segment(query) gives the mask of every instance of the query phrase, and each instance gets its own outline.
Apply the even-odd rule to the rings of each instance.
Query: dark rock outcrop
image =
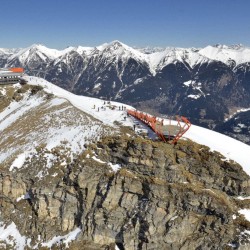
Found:
[[[81,233],[69,249],[114,249],[116,244],[120,249],[236,249],[244,245],[249,247],[249,241],[242,232],[250,229],[250,223],[237,211],[241,208],[250,208],[249,200],[239,201],[238,196],[250,196],[250,182],[249,177],[237,163],[225,161],[219,153],[212,152],[205,146],[196,144],[190,141],[180,141],[175,147],[161,142],[156,142],[129,135],[131,136],[108,137],[88,146],[86,150],[71,164],[66,166],[56,166],[49,169],[49,174],[41,179],[34,177],[34,172],[26,170],[35,169],[39,161],[33,161],[32,166],[12,172],[1,172],[0,179],[0,194],[1,220],[5,222],[14,221],[21,233],[31,238],[33,244],[38,243],[38,234],[43,242],[50,240],[53,236],[66,234],[77,227],[81,229]],[[29,198],[17,201],[17,197],[28,193]],[[119,166],[121,168],[116,172],[111,169]]]

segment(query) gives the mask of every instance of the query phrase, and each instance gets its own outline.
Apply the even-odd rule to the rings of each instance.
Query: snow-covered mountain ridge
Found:
[[[29,58],[36,55],[40,56],[42,60],[47,60],[45,59],[54,60],[68,53],[77,52],[83,56],[92,57],[97,53],[101,53],[107,57],[111,55],[124,58],[129,57],[138,59],[148,64],[152,72],[154,72],[170,63],[177,61],[187,61],[191,67],[192,67],[202,61],[216,60],[227,64],[234,60],[237,65],[243,63],[250,62],[250,48],[242,46],[231,46],[221,45],[209,46],[202,48],[182,48],[172,47],[151,49],[147,48],[143,49],[144,48],[136,49],[118,41],[114,41],[110,43],[106,43],[96,47],[84,47],[80,46],[74,47],[69,47],[63,50],[51,49],[39,44],[35,44],[27,48],[21,49],[6,49],[0,48],[0,53],[11,55],[9,59],[10,61],[17,59],[23,63]]]
[[[199,49],[199,54],[200,54],[209,58],[213,60],[217,60],[227,64],[231,63],[229,62],[231,61],[235,61],[236,65],[238,65],[244,63],[249,62],[250,56],[250,49],[249,47],[239,46],[229,46],[221,45],[219,46],[208,46],[200,50]]]

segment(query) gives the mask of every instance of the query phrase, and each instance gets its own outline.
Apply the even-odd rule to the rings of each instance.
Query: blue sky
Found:
[[[0,19],[0,47],[4,48],[25,47],[35,43],[43,44],[48,47],[60,49],[70,46],[96,46],[106,42],[117,40],[129,45],[142,47],[147,46],[157,46],[164,47],[168,46],[189,47],[203,47],[210,44],[236,44],[241,43],[250,47],[250,0],[22,0],[1,0],[0,5],[1,12]]]

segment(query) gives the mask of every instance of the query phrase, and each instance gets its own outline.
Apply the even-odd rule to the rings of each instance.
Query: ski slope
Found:
[[[221,153],[227,160],[233,160],[240,164],[248,175],[250,175],[250,161],[249,157],[250,153],[250,146],[243,143],[225,135],[198,126],[192,125],[190,129],[186,133],[184,137],[192,140],[200,144],[208,146],[212,151],[217,151]],[[101,107],[104,101],[96,98],[92,98],[83,96],[78,96],[71,93],[43,79],[35,77],[26,76],[26,79],[30,84],[43,86],[44,90],[55,95],[66,99],[73,105],[79,109],[85,112],[90,114],[101,121],[105,124],[112,126],[114,126],[114,121],[118,121],[127,126],[133,126],[133,119],[128,119],[124,120],[124,115],[121,115],[121,112],[117,112],[117,110],[106,109],[105,111],[101,111],[97,112],[95,108],[94,110],[92,106]],[[116,106],[130,108],[134,109],[131,106],[116,102],[111,102],[111,104]],[[165,120],[166,124],[169,121]]]

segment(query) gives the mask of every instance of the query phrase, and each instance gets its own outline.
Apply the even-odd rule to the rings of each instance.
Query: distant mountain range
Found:
[[[95,47],[69,47],[61,51],[48,48],[42,45],[33,45],[24,49],[0,49],[0,67],[15,67],[20,66],[25,68],[27,74],[39,76],[64,88],[76,94],[115,100],[129,104],[151,113],[169,115],[180,114],[186,116],[195,124],[221,131],[249,144],[250,129],[248,116],[237,114],[240,118],[235,120],[233,113],[241,109],[246,109],[250,107],[250,48],[240,45],[228,46],[222,45],[208,46],[204,48],[148,48],[136,49],[128,46],[118,41],[114,41]],[[244,124],[244,130],[237,129],[239,124]],[[225,119],[231,115],[231,118],[225,123]]]

